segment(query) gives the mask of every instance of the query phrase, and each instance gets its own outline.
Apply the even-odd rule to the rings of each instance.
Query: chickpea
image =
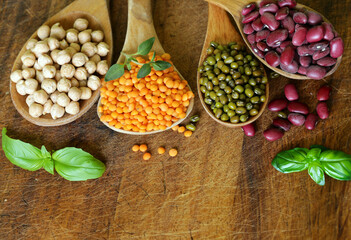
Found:
[[[84,44],[84,43],[92,41],[91,40],[91,34],[92,30],[90,29],[86,30],[85,30],[79,33],[78,36],[78,37],[80,44]]]
[[[99,89],[99,88],[101,85],[100,78],[94,75],[91,75],[88,80],[87,85],[90,89],[94,91],[98,89]]]
[[[30,106],[30,105],[34,103],[35,102],[34,99],[33,93],[32,95],[28,95],[26,99],[26,103],[28,106],[29,108]]]
[[[57,84],[55,80],[51,79],[44,79],[41,84],[41,88],[47,92],[49,94],[51,94],[55,92],[57,87]]]
[[[89,24],[88,20],[87,20],[83,18],[79,18],[77,19],[76,19],[73,25],[73,27],[79,31],[83,31],[83,30],[87,29],[87,28]]]
[[[78,67],[80,68],[77,68],[74,74],[74,76],[77,80],[81,81],[79,80],[87,80],[88,76],[88,74],[87,70],[83,67]]]
[[[60,93],[57,98],[57,104],[63,107],[65,107],[70,103],[70,99],[67,95],[66,93]]]
[[[87,100],[91,98],[92,94],[92,92],[90,88],[86,87],[80,87],[81,93],[82,91],[81,100]]]
[[[47,39],[47,43],[49,47],[50,51],[52,51],[59,48],[60,47],[60,43],[59,40],[58,40],[55,38],[50,37]]]
[[[60,71],[56,71],[55,78],[56,81],[58,81],[62,79],[62,77]]]
[[[96,63],[92,61],[89,61],[85,63],[85,67],[88,73],[91,74],[95,73],[96,69]]]
[[[102,57],[107,55],[109,51],[109,46],[104,42],[100,42],[97,46],[97,54],[101,56],[102,56]]]
[[[16,89],[18,94],[22,95],[26,95],[26,88],[25,81],[23,80],[19,80],[16,84]]]
[[[21,60],[24,66],[28,67],[32,67],[34,65],[36,58],[34,54],[29,50],[27,51],[21,56]]]
[[[73,78],[71,80],[71,86],[74,87],[79,87],[80,85],[79,86],[79,81],[77,79]]]
[[[64,39],[59,42],[60,46],[60,50],[61,48],[62,50],[67,48],[69,45],[65,39]]]
[[[62,65],[62,66],[60,70],[62,78],[63,77],[69,78],[69,79],[73,77],[75,73],[75,67],[71,64],[66,64]]]
[[[44,104],[43,109],[43,115],[48,114],[46,113],[51,113],[51,109],[53,105],[53,103],[50,99]]]
[[[26,88],[26,94],[32,94],[37,90],[38,86],[38,81],[34,79],[27,79],[24,84],[25,84]]]
[[[71,28],[73,29],[68,29],[66,33],[66,38],[69,43],[77,43],[78,41],[78,34],[79,32],[75,29]],[[77,51],[79,51],[78,49]]]
[[[65,49],[70,55],[72,59],[73,55],[77,53],[77,50],[73,47],[68,47]]]
[[[87,85],[87,80],[83,80],[79,81],[79,87],[86,87]]]
[[[56,74],[56,70],[55,66],[51,65],[47,65],[44,67],[42,72],[44,77],[47,78],[54,78],[54,77]]]
[[[75,87],[72,87],[68,92],[68,97],[73,101],[79,101],[81,97],[82,93],[82,92],[79,88]]]
[[[51,65],[53,64],[53,60],[52,59],[49,55],[45,54],[41,55],[40,55],[37,61],[38,61],[39,66],[43,68],[45,68],[43,67],[47,65]]]
[[[43,113],[43,106],[39,104],[35,103],[32,103],[29,108],[29,113],[32,117],[36,118],[40,117]]]
[[[22,71],[22,75],[24,79],[34,78],[36,73],[36,72],[34,68],[27,68],[23,70]]]
[[[96,30],[91,33],[92,39],[94,42],[100,42],[102,41],[104,37],[104,33],[103,32],[99,30]]]
[[[75,101],[71,101],[65,108],[65,110],[68,114],[75,115],[79,113],[80,109],[79,103]]]
[[[79,53],[74,54],[72,58],[72,62],[74,66],[79,67],[83,66],[89,59],[84,53],[79,52]]]
[[[38,62],[39,61],[35,61],[33,68],[40,71],[44,68],[40,66]],[[22,65],[22,68],[23,69],[26,69],[24,68],[23,67]]]
[[[46,25],[42,25],[42,26],[38,28],[37,33],[38,37],[42,40],[49,37],[50,31],[50,27]]]
[[[60,92],[68,92],[71,87],[71,83],[70,80],[67,79],[63,77],[57,84],[57,90]]]
[[[102,60],[104,61],[100,61],[97,65],[97,69],[96,71],[101,75],[105,75],[107,72],[109,68],[106,60]]]
[[[51,51],[50,55],[53,61],[53,62],[57,63],[58,52],[59,54],[60,50],[56,49],[55,49]]]
[[[55,23],[51,28],[50,33],[50,37],[53,37],[59,39],[57,40],[61,40],[66,36],[66,32],[60,24],[61,23]]]
[[[62,50],[58,53],[57,58],[57,63],[61,65],[63,65],[70,62],[71,61],[71,57],[69,52],[65,50]]]
[[[26,47],[27,50],[29,50],[33,49],[38,41],[37,39],[32,39],[28,40]]]
[[[45,41],[38,41],[34,47],[30,50],[38,57],[42,54],[49,52],[50,49],[47,42]]]
[[[16,83],[21,80],[23,79],[22,72],[21,70],[15,70],[15,71],[11,73],[10,77],[11,81],[15,82]]]
[[[40,89],[42,90],[35,91],[33,94],[34,101],[38,103],[43,105],[44,104],[45,104],[49,97],[47,93],[44,90]]]
[[[94,63],[97,64],[101,61],[101,57],[97,54],[93,55],[89,60],[90,61],[96,62]]]
[[[54,120],[60,118],[64,115],[65,111],[65,109],[59,105],[55,103],[51,108],[51,112],[50,112],[52,117]]]
[[[83,44],[81,48],[81,52],[85,54],[89,57],[91,57],[95,54],[96,54],[98,50],[94,43],[91,42],[87,42]]]
[[[78,43],[72,43],[71,42],[70,47],[74,47],[72,48],[76,49],[77,52],[79,52],[81,47],[80,46]]]
[[[59,91],[56,91],[50,95],[50,98],[54,104],[55,103],[57,102],[57,98],[60,93]]]
[[[45,78],[44,77],[42,71],[38,70],[36,70],[36,80],[40,83],[42,83]]]

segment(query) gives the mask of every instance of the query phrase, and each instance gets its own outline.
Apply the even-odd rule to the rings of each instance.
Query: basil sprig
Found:
[[[327,149],[326,147],[318,145],[313,145],[310,150],[305,148],[296,148],[278,153],[272,162],[273,167],[279,171],[283,173],[301,172],[307,169],[310,176],[317,184],[321,185],[325,185],[325,177],[324,173],[331,177],[335,179],[344,181],[351,180],[351,155],[340,151]]]
[[[8,160],[15,165],[27,170],[34,171],[44,168],[48,173],[54,174],[54,169],[65,179],[71,181],[84,181],[90,179],[100,178],[105,171],[105,165],[100,161],[81,149],[72,147],[67,147],[60,150],[56,151],[51,155],[43,145],[40,149],[30,144],[11,138],[6,135],[7,130],[3,127],[2,132],[2,147]]]
[[[106,82],[117,79],[123,76],[124,72],[126,66],[128,70],[131,70],[131,66],[130,62],[138,64],[142,66],[138,72],[137,78],[142,78],[147,76],[151,71],[152,67],[157,71],[168,69],[173,65],[168,62],[164,61],[154,61],[156,55],[155,51],[150,62],[144,64],[138,62],[135,58],[135,56],[146,56],[151,50],[155,40],[155,37],[153,37],[141,43],[138,47],[138,51],[133,54],[127,54],[121,51],[121,54],[125,56],[125,60],[123,64],[115,64],[111,66],[105,76],[105,80]]]

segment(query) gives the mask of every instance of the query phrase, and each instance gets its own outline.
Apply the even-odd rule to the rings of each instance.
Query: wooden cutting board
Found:
[[[295,127],[280,140],[270,144],[263,139],[262,132],[270,125],[275,114],[265,111],[256,124],[258,132],[255,138],[244,137],[241,129],[230,129],[217,125],[203,110],[197,98],[193,112],[202,116],[196,131],[190,139],[171,131],[156,135],[139,137],[118,134],[107,128],[99,121],[94,107],[78,120],[65,126],[48,128],[35,126],[22,118],[11,103],[8,84],[11,67],[19,50],[29,36],[48,18],[69,4],[70,0],[61,1],[57,0],[47,1],[30,0],[26,1],[5,0],[1,2],[0,20],[1,45],[0,50],[0,100],[2,104],[0,114],[0,127],[7,127],[9,136],[40,146],[44,144],[51,150],[69,146],[81,147],[106,163],[107,171],[101,179],[84,182],[68,182],[57,175],[53,176],[42,170],[35,172],[26,171],[12,165],[0,150],[0,239],[215,239],[351,239],[351,221],[349,217],[351,205],[351,182],[340,182],[327,177],[325,187],[320,187],[311,180],[306,172],[286,175],[280,173],[271,166],[271,160],[279,151],[298,146],[307,147],[313,144],[320,144],[351,153],[351,79],[349,70],[351,62],[350,34],[351,18],[348,14],[351,10],[351,0],[321,1],[303,0],[299,1],[319,11],[331,21],[345,42],[345,52],[341,65],[335,74],[326,80],[333,88],[330,104],[331,113],[330,118],[320,123],[312,133],[301,127]],[[201,0],[163,0],[154,2],[154,19],[156,31],[165,50],[170,53],[176,66],[194,90],[196,85],[196,69],[206,31],[207,19],[207,3]],[[271,98],[281,97],[284,85],[289,82],[296,84],[302,100],[309,103],[310,109],[316,106],[316,91],[325,81],[294,81],[281,77],[271,81]],[[111,20],[113,28],[116,61],[124,41],[127,19],[127,5],[125,0],[111,1]],[[137,143],[147,143],[153,155],[149,162],[141,161],[141,154],[131,152],[131,146]],[[175,147],[180,151],[177,157],[171,158],[166,155],[158,156],[156,152],[158,146]]]

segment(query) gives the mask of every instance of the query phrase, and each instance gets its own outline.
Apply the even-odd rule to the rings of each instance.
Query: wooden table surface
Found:
[[[39,147],[44,144],[51,150],[69,146],[81,147],[106,163],[107,171],[100,179],[83,182],[70,182],[63,179],[57,174],[53,176],[43,170],[29,172],[12,165],[5,157],[4,152],[0,150],[0,239],[187,239],[351,239],[351,221],[349,217],[351,205],[351,183],[338,181],[327,177],[325,187],[317,186],[305,172],[284,175],[271,167],[271,160],[279,151],[298,146],[307,147],[313,144],[322,144],[330,148],[351,152],[351,79],[350,75],[351,53],[351,0],[301,0],[300,2],[319,11],[332,22],[345,44],[345,51],[342,63],[336,73],[322,81],[294,81],[282,77],[271,80],[271,98],[281,97],[284,85],[289,82],[296,83],[302,101],[309,102],[310,108],[315,107],[317,89],[327,81],[333,88],[330,104],[331,114],[328,120],[320,122],[315,130],[311,132],[302,127],[294,127],[281,140],[271,143],[264,140],[262,133],[271,123],[275,115],[266,110],[256,124],[258,131],[254,138],[245,137],[240,129],[229,129],[216,124],[204,111],[197,96],[193,112],[202,115],[197,129],[190,139],[171,131],[154,135],[138,137],[118,134],[107,128],[100,122],[96,114],[96,105],[80,119],[68,125],[59,127],[39,127],[24,120],[14,108],[9,93],[9,80],[10,70],[17,54],[29,36],[48,18],[69,4],[71,0],[53,0],[49,1],[29,0],[24,1],[4,0],[0,2],[0,77],[0,101],[2,105],[0,113],[0,127],[7,127],[9,136],[29,142]],[[170,53],[176,66],[195,90],[196,84],[196,69],[206,30],[207,18],[207,3],[201,0],[155,0],[153,8],[156,31],[165,50]],[[110,8],[115,47],[114,62],[118,56],[124,41],[127,19],[127,0],[112,0]],[[147,162],[141,160],[141,154],[131,152],[132,144],[147,143],[154,156]],[[160,145],[179,148],[178,157],[157,156],[156,150]]]

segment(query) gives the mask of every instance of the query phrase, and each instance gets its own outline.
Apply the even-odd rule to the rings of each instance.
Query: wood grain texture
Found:
[[[313,144],[323,144],[330,148],[342,150],[351,153],[351,93],[351,80],[349,69],[351,62],[351,18],[347,13],[351,11],[351,0],[321,1],[303,0],[299,1],[317,10],[331,21],[345,42],[345,54],[337,72],[325,80],[334,87],[330,103],[331,117],[319,123],[314,131],[310,132],[302,127],[294,127],[279,141],[270,144],[263,139],[262,131],[269,127],[275,114],[265,111],[256,124],[258,131],[256,138],[246,138],[240,129],[229,129],[215,123],[203,110],[197,96],[193,112],[202,115],[197,130],[190,139],[171,131],[149,136],[132,136],[119,134],[107,128],[98,120],[94,107],[79,119],[65,126],[48,128],[36,126],[23,119],[15,109],[10,99],[8,82],[11,68],[16,56],[28,37],[48,18],[69,4],[71,0],[33,1],[5,0],[0,2],[0,33],[2,44],[0,48],[0,99],[2,106],[0,113],[0,127],[7,126],[9,136],[29,142],[39,147],[44,144],[51,150],[69,146],[81,147],[106,163],[106,173],[100,179],[84,182],[68,182],[57,175],[53,176],[42,170],[35,172],[26,171],[12,165],[0,150],[0,239],[185,239],[351,239],[351,221],[349,217],[351,205],[350,182],[342,182],[326,177],[326,184],[323,188],[315,184],[309,177],[307,172],[285,175],[274,170],[270,163],[277,152],[298,146],[307,147]],[[196,70],[205,36],[207,23],[207,3],[201,0],[154,0],[153,11],[155,27],[163,48],[173,56],[173,61],[194,90],[196,85]],[[316,105],[316,91],[325,81],[294,81],[281,77],[270,81],[270,98],[282,97],[283,85],[289,82],[296,84],[302,100],[308,102],[311,109]],[[117,0],[110,3],[115,53],[112,61],[116,61],[123,44],[127,25],[127,0]],[[154,157],[148,162],[141,161],[141,155],[130,150],[134,143],[147,143]],[[161,145],[178,148],[178,157],[157,156],[156,149]]]

